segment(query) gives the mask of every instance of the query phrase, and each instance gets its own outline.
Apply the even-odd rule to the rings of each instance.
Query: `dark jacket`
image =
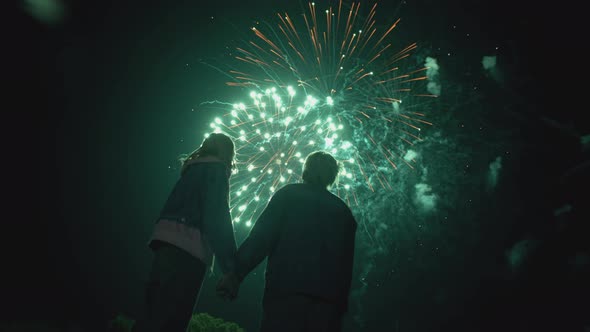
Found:
[[[210,157],[197,159],[187,166],[174,187],[162,209],[157,223],[163,224],[159,228],[157,224],[155,234],[160,236],[154,240],[163,240],[180,246],[188,240],[205,242],[198,244],[212,251],[215,256],[217,264],[224,273],[233,270],[236,246],[229,208],[229,181],[228,170],[224,163],[215,158]],[[191,248],[183,248],[189,252]],[[191,247],[192,243],[184,247]]]
[[[357,224],[350,210],[343,201],[324,188],[302,183],[287,185],[275,193],[252,229],[248,237],[237,251],[237,277],[242,278],[268,256],[264,300],[291,294],[302,294],[323,299],[341,306],[343,311],[347,311],[352,274],[355,236]]]

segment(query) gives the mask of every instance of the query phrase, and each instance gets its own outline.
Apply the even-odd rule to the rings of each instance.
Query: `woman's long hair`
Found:
[[[235,149],[233,140],[227,135],[220,133],[212,133],[203,141],[200,147],[191,153],[180,158],[180,161],[182,165],[181,174],[183,174],[190,162],[198,158],[212,156],[219,158],[225,163],[230,173],[235,167]]]

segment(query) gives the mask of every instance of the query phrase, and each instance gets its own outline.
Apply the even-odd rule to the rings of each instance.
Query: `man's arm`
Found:
[[[241,245],[238,250],[236,257],[236,274],[239,280],[243,280],[245,276],[253,270],[257,265],[261,263],[264,258],[269,255],[279,237],[281,220],[281,215],[283,208],[281,192],[277,192],[271,199],[252,229],[247,238]]]
[[[349,220],[351,227],[348,233],[347,245],[345,250],[345,254],[349,259],[347,263],[346,270],[345,272],[347,277],[345,286],[348,292],[350,292],[353,270],[354,260],[355,242],[357,226],[357,222],[350,213]]]
[[[209,166],[210,170],[206,173],[205,186],[203,194],[202,219],[203,232],[207,238],[222,272],[226,273],[234,269],[235,266],[234,259],[236,251],[236,244],[229,209],[228,195],[229,189],[229,183],[224,165],[220,163],[215,163]]]

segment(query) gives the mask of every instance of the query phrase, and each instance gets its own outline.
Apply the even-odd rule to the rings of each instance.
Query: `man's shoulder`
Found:
[[[298,193],[303,192],[307,195],[313,192],[313,193],[317,194],[317,198],[332,202],[337,205],[350,212],[350,210],[347,204],[341,198],[330,191],[329,190],[321,189],[308,185],[304,183],[291,183],[293,184],[288,184],[281,188],[276,194],[286,195]]]
[[[343,214],[352,219],[355,220],[354,216],[351,209],[350,208],[346,202],[340,197],[332,192],[328,191],[327,192],[334,203]]]
[[[291,183],[285,185],[277,190],[274,195],[276,196],[279,195],[284,195],[289,193],[298,192],[296,191],[304,190],[304,185],[301,183]]]

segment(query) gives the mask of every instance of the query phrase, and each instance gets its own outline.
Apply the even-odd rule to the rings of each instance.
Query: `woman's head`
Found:
[[[317,151],[309,154],[305,161],[303,171],[302,178],[305,183],[316,185],[326,188],[328,188],[334,184],[338,175],[340,167],[335,158],[327,152]]]
[[[224,134],[220,133],[212,133],[203,141],[200,148],[198,149],[199,153],[199,157],[212,156],[216,157],[222,160],[231,169],[235,168],[234,167],[235,148],[233,140],[228,136]]]
[[[229,170],[233,170],[235,166],[235,148],[233,140],[227,135],[220,133],[210,133],[204,140],[199,148],[193,152],[186,158],[182,160],[183,166],[186,166],[188,162],[201,157],[214,157],[218,158],[225,163]]]

